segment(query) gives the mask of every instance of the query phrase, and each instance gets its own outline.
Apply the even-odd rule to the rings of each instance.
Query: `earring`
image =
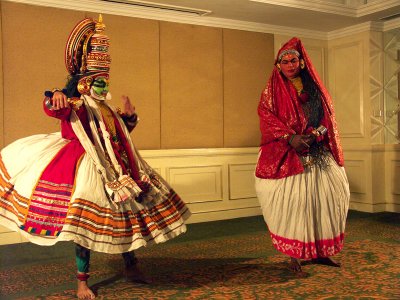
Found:
[[[90,87],[93,81],[93,78],[90,76],[82,78],[78,81],[77,89],[78,91],[81,95],[90,95]]]
[[[300,59],[300,68],[303,69],[304,69],[305,65],[305,63],[303,59]]]
[[[277,63],[276,66],[279,72],[281,72],[281,68],[279,63]]]

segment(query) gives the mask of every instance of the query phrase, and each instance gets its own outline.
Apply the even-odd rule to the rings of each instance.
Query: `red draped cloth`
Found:
[[[297,91],[293,85],[275,66],[266,88],[262,93],[258,108],[258,112],[260,120],[260,128],[262,136],[261,141],[259,158],[256,170],[256,176],[260,178],[271,179],[278,179],[302,173],[304,168],[299,156],[295,149],[289,145],[287,137],[296,134],[306,134],[307,126],[307,119],[301,106],[301,102],[298,98]],[[296,50],[300,53],[300,57],[304,59],[305,67],[301,72],[308,72],[320,91],[322,98],[322,104],[324,116],[320,123],[329,130],[323,140],[326,150],[330,151],[338,165],[343,166],[344,162],[331,98],[313,66],[309,57],[300,40],[296,38],[292,38],[278,51],[277,59],[283,50],[292,49]]]

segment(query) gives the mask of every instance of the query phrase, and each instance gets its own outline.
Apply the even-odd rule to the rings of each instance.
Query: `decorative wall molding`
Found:
[[[364,93],[365,81],[364,50],[365,48],[363,39],[348,39],[344,41],[338,41],[332,44],[329,48],[329,86],[332,97],[335,101],[336,111],[336,115],[338,119],[342,139],[365,138],[366,130],[366,125],[364,112],[365,100]],[[347,118],[350,114],[353,118]],[[345,65],[340,62],[347,62]]]
[[[82,0],[78,1],[74,0],[2,0],[4,1],[48,7],[108,14],[173,22],[214,27],[225,28],[249,31],[278,34],[292,36],[297,36],[303,38],[311,38],[323,40],[330,40],[370,30],[385,31],[400,27],[400,18],[384,22],[369,22],[329,32],[302,29],[295,27],[288,27],[262,23],[249,22],[205,16],[201,16],[180,12],[160,11],[149,8],[132,7],[119,3],[113,3],[94,0]],[[399,0],[384,0],[389,7]],[[373,10],[376,3],[372,2],[370,7]],[[304,2],[300,5],[304,8]],[[323,1],[313,1],[317,3]],[[274,2],[282,2],[280,1],[271,1]]]
[[[397,199],[400,195],[400,188],[399,184],[396,184],[399,182],[400,170],[400,159],[391,159],[387,162],[389,163],[388,168],[388,169],[390,176],[390,181],[388,186],[389,192],[393,195],[391,196],[396,195]]]
[[[384,65],[382,68],[384,80],[383,81],[384,103],[385,107],[384,114],[384,123],[385,143],[392,144],[400,143],[399,130],[399,120],[400,104],[399,83],[398,79],[400,75],[400,62],[398,59],[398,53],[400,46],[400,29],[398,30],[393,30],[383,33],[382,44],[382,48],[384,59]]]
[[[327,40],[331,40],[348,36],[364,32],[375,31],[381,32],[385,32],[393,29],[400,28],[400,17],[395,19],[383,22],[367,22],[337,30],[331,31],[327,33]]]
[[[392,212],[400,213],[400,204],[399,202],[397,203],[386,203],[385,210],[385,211]]]
[[[255,164],[229,164],[229,180],[231,184],[229,186],[229,200],[237,200],[251,198],[256,198],[255,187],[254,189],[255,184],[254,177]]]
[[[395,212],[400,212],[400,189],[398,185],[400,173],[400,144],[354,145],[344,147],[345,167],[350,184],[351,195],[350,204],[351,209],[369,212],[380,212],[384,211]]]
[[[369,77],[371,112],[370,116],[371,126],[371,144],[383,144],[385,140],[385,134],[384,130],[385,126],[384,107],[384,61],[383,38],[383,32],[372,31],[369,36],[369,56],[370,72]]]
[[[157,168],[160,172],[187,204],[193,214],[188,222],[205,222],[232,217],[241,217],[262,214],[255,194],[254,183],[254,172],[258,154],[258,146],[249,148],[223,148],[189,149],[149,150],[139,151],[143,157],[153,168]]]
[[[314,38],[326,40],[327,36],[325,32],[280,26],[268,24],[242,21],[205,16],[201,16],[179,12],[161,11],[148,8],[132,7],[119,3],[113,3],[94,0],[82,0],[78,1],[74,0],[4,0],[4,1],[50,7],[65,9],[91,12],[141,18],[187,24],[224,28],[267,33],[273,33],[285,35]]]
[[[357,8],[356,16],[359,17],[365,16],[371,14],[394,7],[399,5],[399,4],[398,0],[383,0],[379,1],[375,1],[369,2],[366,4],[362,5]]]
[[[218,201],[223,201],[222,180],[222,165],[203,165],[205,166],[183,167],[171,167],[167,168],[167,173],[166,180],[173,186],[175,190],[179,190],[180,196],[184,199],[187,204],[196,203],[206,203]]]
[[[351,5],[347,4],[347,1],[334,2],[332,1],[310,0],[305,0],[301,1],[295,0],[251,0],[249,1],[263,3],[275,5],[295,8],[333,14],[344,16],[353,17],[357,18],[378,12],[387,9],[398,6],[399,4],[398,0],[384,0],[366,3],[366,4],[355,5]]]
[[[367,212],[371,213],[380,212],[386,211],[386,204],[384,203],[380,203],[374,204],[370,203],[358,202],[352,200],[350,203],[350,209],[353,210]],[[391,211],[394,212],[396,211]]]
[[[208,222],[215,221],[223,220],[227,220],[237,218],[249,217],[253,216],[262,215],[261,209],[259,205],[255,205],[254,207],[240,208],[233,210],[220,210],[214,211],[210,210],[206,212]],[[189,224],[193,223],[197,223],[204,222],[204,216],[201,214],[193,214],[190,218],[187,223]]]
[[[347,144],[343,146],[344,153],[345,152],[349,152],[347,153],[356,152],[368,152],[372,153],[383,152],[387,153],[391,152],[396,153],[396,152],[400,152],[400,144],[381,144],[371,145],[361,144],[357,144],[353,143],[355,144]]]
[[[306,47],[309,55],[312,59],[314,66],[317,70],[322,80],[326,85],[327,82],[327,72],[326,68],[327,62],[326,48],[323,46],[319,46],[307,45]]]
[[[395,29],[399,29],[400,27],[400,18],[396,18],[396,19],[385,21],[383,27],[383,31],[387,31]]]
[[[368,192],[366,187],[367,185],[367,179],[365,175],[366,175],[367,171],[366,162],[363,160],[355,160],[347,159],[345,163],[345,167],[346,171],[349,181],[350,189],[351,193],[365,194]]]
[[[386,180],[385,189],[385,193],[384,197],[386,202],[386,211],[400,212],[400,189],[399,185],[400,177],[400,144],[394,144],[390,145],[385,145],[386,152],[385,153],[385,176]]]
[[[383,27],[378,24],[380,23],[370,22],[366,22],[364,23],[347,27],[343,29],[336,30],[328,32],[328,36],[327,39],[330,40],[341,38],[360,33],[365,32],[367,32],[371,30],[371,28],[380,29],[377,31],[383,30]]]
[[[201,156],[212,157],[216,156],[220,157],[236,155],[241,157],[246,156],[258,155],[259,147],[248,147],[246,148],[207,148],[185,149],[174,149],[152,150],[140,150],[141,155],[147,159],[161,158],[180,157],[196,157]]]

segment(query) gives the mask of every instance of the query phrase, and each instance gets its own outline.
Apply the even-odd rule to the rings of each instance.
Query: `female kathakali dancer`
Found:
[[[340,266],[329,257],[341,251],[343,247],[345,226],[350,196],[348,180],[345,173],[343,156],[331,98],[318,75],[301,41],[293,37],[278,52],[274,68],[267,85],[261,96],[258,109],[262,139],[256,171],[256,192],[275,248],[290,257],[290,269],[300,275],[302,272],[300,259],[311,260],[316,263]]]

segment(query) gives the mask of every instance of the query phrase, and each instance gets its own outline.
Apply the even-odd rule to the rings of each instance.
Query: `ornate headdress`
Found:
[[[297,50],[293,49],[287,49],[285,50],[284,50],[280,53],[278,57],[278,61],[281,61],[282,57],[288,54],[293,54],[297,56],[298,57],[300,57],[300,53]]]
[[[68,73],[72,76],[78,75],[82,76],[78,83],[78,91],[82,94],[90,94],[90,86],[95,78],[101,76],[109,79],[109,73],[111,61],[110,55],[108,53],[109,44],[109,39],[104,33],[105,27],[100,14],[98,22],[89,18],[85,18],[76,25],[71,32],[68,38],[65,50],[65,63]]]

